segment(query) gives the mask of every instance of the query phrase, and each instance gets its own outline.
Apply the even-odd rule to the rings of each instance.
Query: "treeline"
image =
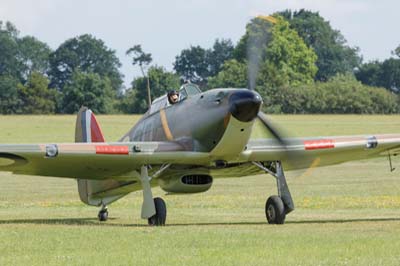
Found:
[[[95,111],[99,113],[115,112],[116,101],[122,85],[122,76],[118,69],[121,65],[119,59],[115,56],[115,52],[105,46],[104,42],[89,35],[83,35],[67,40],[53,52],[48,45],[31,36],[21,37],[15,26],[9,22],[4,23],[0,22],[0,113],[7,114],[72,113],[77,111],[81,105],[88,105]]]
[[[44,43],[32,36],[21,36],[16,27],[10,22],[0,22],[0,114],[75,113],[81,105],[89,106],[95,113],[144,113],[147,108],[147,87],[149,82],[151,90],[151,98],[154,99],[172,89],[177,89],[184,82],[196,83],[204,90],[219,87],[249,88],[257,90],[264,99],[264,111],[274,113],[400,113],[400,46],[394,49],[392,57],[382,62],[376,61],[363,63],[358,48],[349,46],[340,31],[333,29],[328,22],[317,13],[305,10],[293,11],[287,10],[266,18],[256,17],[247,24],[244,36],[235,45],[231,40],[217,39],[211,48],[205,48],[195,45],[181,51],[176,57],[172,72],[154,64],[150,53],[145,53],[140,45],[127,46],[127,55],[132,57],[132,64],[140,69],[143,75],[135,78],[128,89],[123,88],[123,76],[119,70],[121,64],[114,51],[105,45],[103,41],[88,34],[75,37],[67,40],[54,50]]]

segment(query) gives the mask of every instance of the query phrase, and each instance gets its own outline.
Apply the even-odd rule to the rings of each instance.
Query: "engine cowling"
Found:
[[[171,177],[167,179],[160,179],[159,184],[162,189],[167,192],[176,193],[198,193],[208,191],[212,185],[213,181],[212,175],[204,174],[186,174],[184,175],[180,175]]]

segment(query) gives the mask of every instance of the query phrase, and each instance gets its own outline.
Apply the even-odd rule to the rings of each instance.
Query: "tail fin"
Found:
[[[95,142],[105,142],[103,135],[95,117],[92,111],[86,107],[81,107],[78,113],[76,122],[75,135],[75,142],[82,142],[86,143]],[[103,185],[102,181],[94,181],[83,179],[78,179],[78,190],[81,201],[89,205],[97,206],[101,204],[101,200],[95,200],[91,199],[91,195],[101,190]]]
[[[86,107],[81,107],[78,113],[76,122],[75,137],[75,142],[84,142],[88,143],[93,142],[105,142],[104,136],[96,119],[92,111]]]

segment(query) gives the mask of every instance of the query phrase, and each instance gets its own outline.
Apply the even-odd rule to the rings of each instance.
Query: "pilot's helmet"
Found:
[[[167,95],[169,103],[172,104],[176,103],[177,102],[172,102],[171,99],[173,95],[175,95],[179,96],[179,92],[175,90],[172,90],[168,91]]]

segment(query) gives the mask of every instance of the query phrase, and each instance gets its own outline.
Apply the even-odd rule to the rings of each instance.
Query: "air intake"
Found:
[[[211,176],[207,175],[198,174],[196,175],[186,175],[181,178],[183,184],[192,185],[204,185],[211,184],[213,180]]]

